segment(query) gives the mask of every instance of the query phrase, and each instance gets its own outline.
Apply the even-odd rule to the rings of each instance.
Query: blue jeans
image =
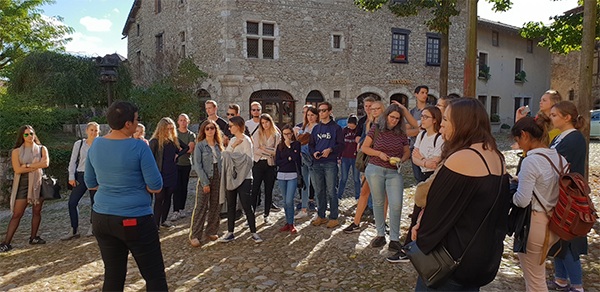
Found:
[[[565,259],[561,259],[557,257],[554,258],[555,270],[555,278],[561,280],[566,281],[570,279],[571,286],[575,286],[577,287],[582,286],[582,270],[580,260],[575,260],[571,252],[567,250],[566,254]]]
[[[403,176],[396,171],[398,170],[381,167],[369,163],[364,173],[370,188],[373,201],[373,210],[378,236],[385,236],[385,215],[384,208],[386,191],[389,204],[390,232],[390,241],[399,241],[400,233],[400,225],[402,208],[403,190]]]
[[[310,184],[311,184],[310,179],[310,173],[308,164],[305,163],[303,158],[303,161],[301,170],[303,178],[305,182],[306,186],[306,188],[302,190],[301,195],[302,205],[302,209],[307,209],[308,207],[309,198]]]
[[[415,291],[480,291],[480,287],[465,287],[456,282],[451,279],[447,279],[445,283],[444,283],[439,287],[435,289],[430,288],[426,286],[420,276],[418,278],[416,286]]]
[[[341,157],[341,178],[339,184],[338,191],[337,195],[340,200],[344,192],[349,175],[349,170],[352,169],[353,180],[354,180],[355,199],[359,200],[360,194],[360,190],[361,186],[360,181],[360,174],[356,168],[355,163],[356,159],[346,158]]]
[[[76,172],[75,177],[76,182],[78,182],[78,186],[74,187],[69,198],[68,207],[71,224],[74,233],[76,233],[79,223],[78,215],[79,216],[78,204],[81,199],[85,194],[87,190],[87,187],[84,181],[84,172]],[[95,190],[89,190],[90,196],[91,205],[93,208],[94,200]],[[90,223],[91,221],[91,213],[90,215]]]
[[[294,224],[294,196],[296,191],[298,178],[294,179],[288,180],[278,180],[279,184],[280,190],[284,195],[284,208],[286,219],[286,223],[290,224]]]
[[[336,191],[338,168],[336,162],[327,162],[325,163],[313,163],[312,167],[310,168],[311,178],[316,194],[318,207],[317,210],[319,218],[325,218],[328,201],[330,206],[330,212],[329,219],[333,220],[337,220],[338,216],[338,198],[336,195]]]

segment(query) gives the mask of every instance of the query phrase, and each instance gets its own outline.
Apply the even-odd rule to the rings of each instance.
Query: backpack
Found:
[[[570,168],[570,163],[563,167],[561,158],[559,168],[557,168],[552,162],[548,156],[540,153],[534,153],[546,158],[559,175],[559,198],[550,218],[548,228],[562,239],[567,241],[580,236],[586,236],[591,229],[598,218],[594,207],[589,195],[591,191],[589,186],[581,174],[577,173],[567,173]]]
[[[434,139],[433,145],[434,149],[436,147],[436,143],[438,139],[441,135],[442,134],[438,132],[437,134],[436,132],[436,135]],[[419,142],[423,142],[422,141],[424,137],[427,132],[428,131],[424,131],[420,133],[421,135]]]

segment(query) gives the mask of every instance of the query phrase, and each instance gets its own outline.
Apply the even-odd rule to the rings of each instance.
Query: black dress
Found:
[[[470,248],[463,258],[461,263],[450,278],[465,287],[480,287],[489,283],[495,278],[501,261],[504,246],[503,242],[507,229],[507,220],[509,204],[509,179],[507,175],[498,176],[490,173],[486,176],[480,177],[473,177],[462,175],[442,166],[431,186],[428,194],[426,207],[422,217],[416,240],[417,245],[424,253],[428,253],[440,243],[446,247],[455,260],[460,257],[494,203],[496,196],[500,196],[490,215]]]

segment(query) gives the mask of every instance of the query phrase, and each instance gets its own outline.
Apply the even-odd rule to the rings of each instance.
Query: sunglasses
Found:
[[[327,112],[330,110],[328,109],[319,109],[319,112],[324,112],[322,113]]]
[[[231,113],[227,113],[227,116],[235,116],[235,114]]]
[[[32,138],[35,134],[32,132],[30,133],[24,133],[23,136],[24,137],[32,136]]]
[[[209,130],[213,130],[217,129],[213,126],[209,127],[205,127],[206,132],[207,131]]]
[[[261,111],[261,109],[252,109],[253,112],[257,111]]]

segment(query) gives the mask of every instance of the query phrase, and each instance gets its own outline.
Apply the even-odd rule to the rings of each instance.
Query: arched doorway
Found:
[[[429,94],[427,98],[427,102],[426,100],[427,105],[431,105],[434,106],[437,104],[437,98],[434,96],[430,94]]]
[[[381,99],[382,98],[378,95],[374,93],[368,92],[369,93],[364,93],[358,96],[357,99],[357,116],[360,117],[367,115],[366,114],[366,112],[364,110],[364,99],[368,97],[372,97],[373,98],[377,101],[380,101]]]
[[[289,123],[294,124],[295,122],[295,102],[296,102],[290,94],[281,90],[261,90],[253,93],[252,92],[249,103],[256,101],[262,104],[262,113],[267,113],[273,118],[275,123],[280,128]]]
[[[399,102],[407,108],[409,108],[409,105],[408,100],[409,102],[408,96],[407,96],[404,94],[393,94],[390,98],[390,103],[391,105],[392,101],[397,101]]]
[[[314,106],[312,107],[317,107],[318,103],[323,102],[324,100],[324,98],[321,92],[317,90],[312,90],[307,95],[305,104],[310,104]]]
[[[197,95],[198,101],[199,106],[198,121],[202,121],[206,119],[207,117],[205,106],[205,102],[211,99],[211,95],[210,94],[207,90],[203,89],[201,89],[198,93]]]

